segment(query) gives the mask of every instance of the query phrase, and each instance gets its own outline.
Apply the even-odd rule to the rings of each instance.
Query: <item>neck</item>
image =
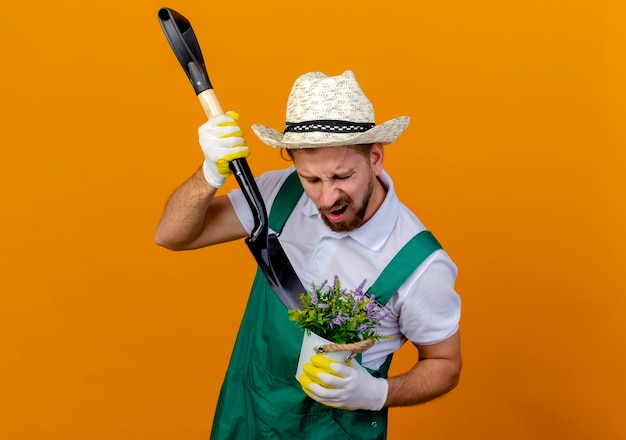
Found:
[[[374,215],[383,203],[387,193],[388,189],[386,185],[379,176],[374,179],[373,189],[368,206],[368,211],[366,215],[366,221]]]

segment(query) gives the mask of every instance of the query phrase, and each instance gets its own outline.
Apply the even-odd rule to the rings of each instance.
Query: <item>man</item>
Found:
[[[251,128],[265,144],[286,149],[294,166],[263,174],[256,180],[270,214],[282,204],[281,188],[288,185],[301,185],[304,190],[286,220],[278,229],[281,243],[303,286],[317,285],[338,275],[344,287],[355,288],[364,280],[379,287],[373,294],[387,309],[379,332],[392,337],[378,342],[350,366],[327,362],[314,356],[300,382],[294,377],[303,333],[288,318],[287,311],[261,274],[257,273],[218,402],[211,438],[385,439],[388,407],[421,404],[444,394],[457,386],[461,368],[459,327],[460,300],[454,289],[457,268],[443,250],[428,251],[422,260],[415,257],[424,250],[414,240],[426,228],[397,198],[390,176],[383,170],[384,146],[396,140],[408,126],[409,117],[400,117],[375,126],[373,108],[350,70],[336,77],[314,72],[298,77],[288,98],[286,130],[282,132],[257,124]],[[202,167],[170,197],[155,235],[158,244],[174,250],[194,249],[248,236],[255,221],[240,190],[216,197],[216,192],[230,173],[228,161],[249,155],[234,112],[213,118],[199,128],[199,141],[206,158]],[[412,369],[395,377],[386,377],[392,354],[408,339],[418,348],[418,361]]]

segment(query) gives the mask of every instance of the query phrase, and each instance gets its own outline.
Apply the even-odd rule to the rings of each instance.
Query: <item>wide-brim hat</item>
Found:
[[[378,143],[387,144],[394,142],[405,130],[411,118],[402,115],[377,126],[375,122],[373,106],[357,82],[352,71],[348,70],[338,76],[328,76],[320,72],[310,72],[297,78],[288,97],[285,130],[281,132],[275,129],[258,124],[251,126],[254,132],[266,145],[291,149],[310,148]]]

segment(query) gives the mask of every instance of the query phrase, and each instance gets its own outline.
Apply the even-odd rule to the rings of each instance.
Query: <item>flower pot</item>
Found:
[[[314,333],[309,330],[305,330],[297,369],[295,377],[299,381],[300,376],[304,373],[303,368],[304,364],[309,363],[312,356],[316,354],[320,354],[338,362],[345,363],[347,364],[346,360],[351,358],[352,352],[351,350],[344,350],[325,352],[320,352],[317,347],[322,347],[327,344],[333,344],[333,342],[325,339]]]

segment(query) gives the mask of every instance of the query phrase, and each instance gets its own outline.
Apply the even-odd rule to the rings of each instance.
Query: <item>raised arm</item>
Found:
[[[170,196],[156,230],[155,237],[156,243],[171,250],[190,250],[237,239],[245,237],[247,234],[237,217],[227,196],[223,195],[215,197],[217,190],[206,182],[201,168],[185,182]]]
[[[216,196],[217,190],[223,185],[226,178],[230,175],[229,162],[234,159],[248,157],[249,150],[244,141],[242,133],[237,123],[238,115],[232,111],[224,115],[215,116],[199,128],[199,141],[205,156],[204,165],[185,182],[170,196],[156,231],[155,238],[156,243],[172,250],[189,250],[237,239],[246,236],[246,232],[239,221],[227,196]]]

